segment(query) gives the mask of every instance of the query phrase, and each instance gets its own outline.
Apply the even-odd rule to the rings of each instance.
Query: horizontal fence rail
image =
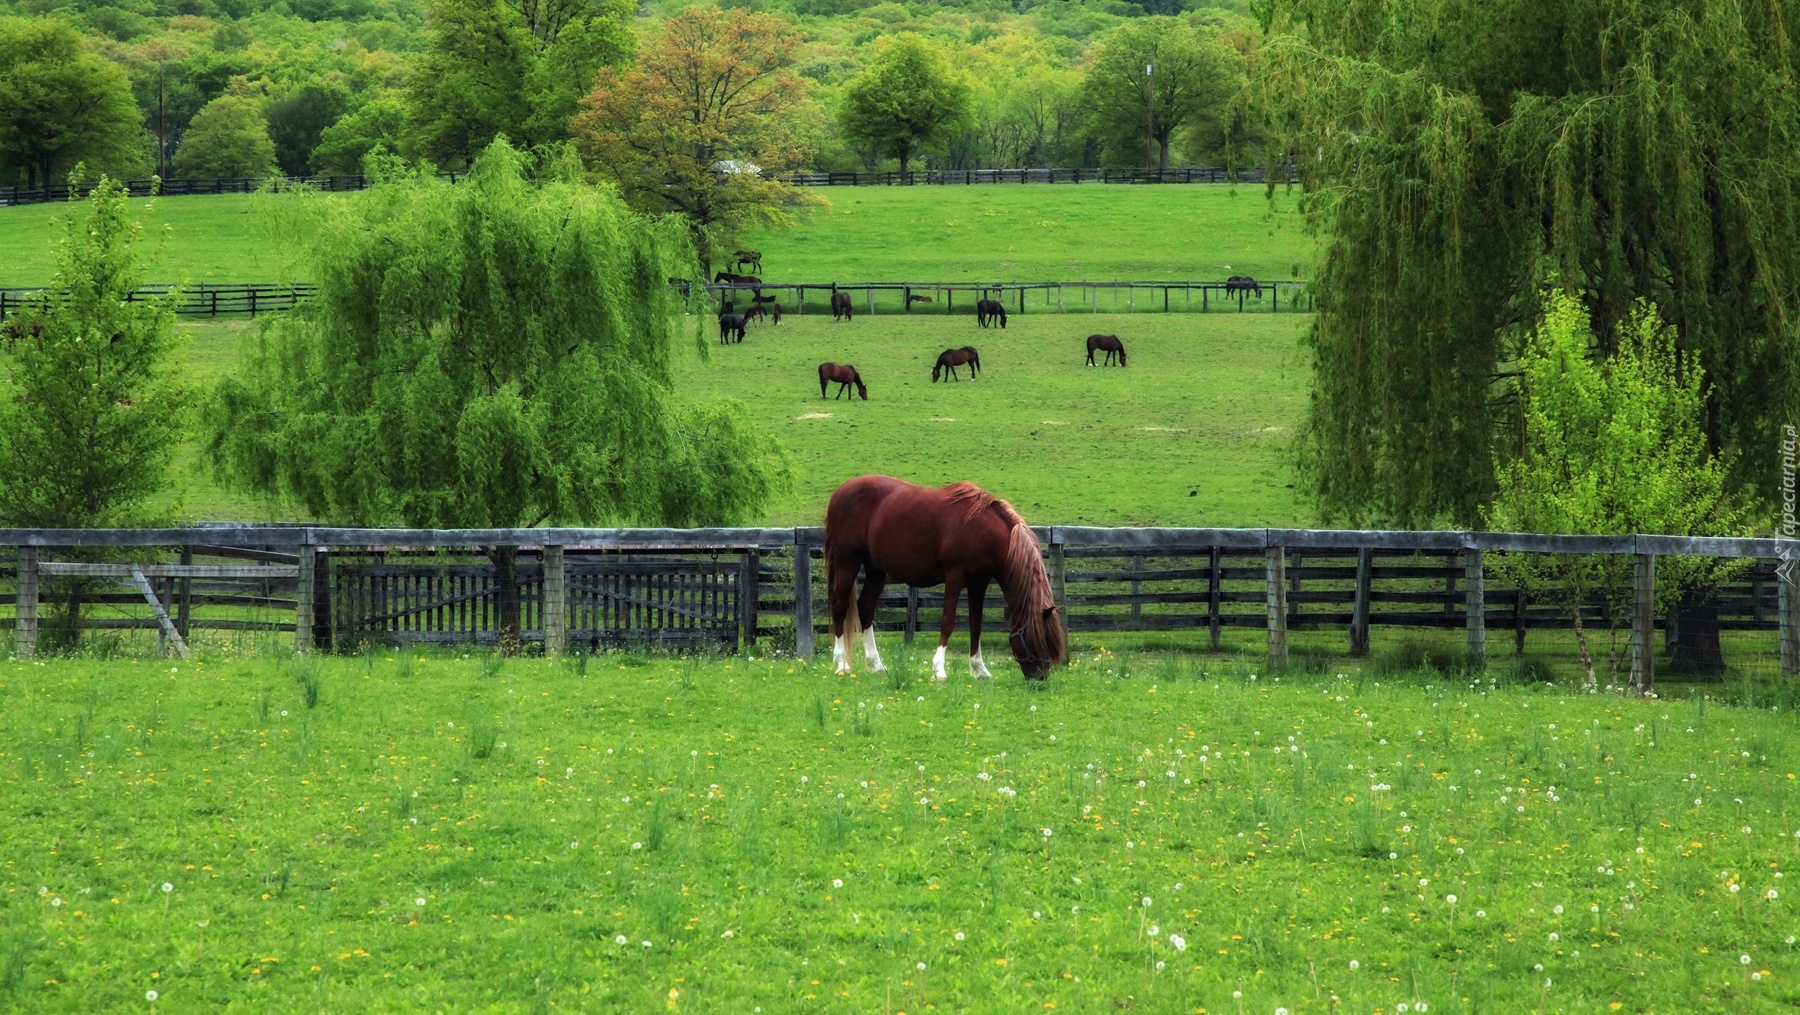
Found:
[[[315,283],[286,283],[196,284],[180,289],[175,298],[174,309],[177,314],[212,316],[223,314],[247,314],[254,316],[260,313],[291,310],[302,300],[310,298],[318,292]],[[0,319],[27,307],[40,305],[47,299],[57,299],[63,294],[43,289],[0,289]],[[131,291],[126,296],[126,302],[143,302],[169,297],[177,288],[173,285],[147,285]]]
[[[1165,169],[1073,168],[968,170],[922,170],[903,172],[765,172],[758,175],[802,186],[965,185],[1043,183],[1165,183],[1169,184],[1222,183],[1264,183],[1272,176],[1276,182],[1295,182],[1295,167],[1284,165],[1270,173],[1262,167],[1178,167]],[[132,197],[245,194],[278,187],[305,187],[330,193],[368,189],[373,179],[361,174],[281,177],[255,177],[129,180],[123,184]],[[50,183],[38,186],[0,186],[0,206],[63,201],[88,195],[94,184]],[[440,174],[440,178],[455,183],[458,174]]]
[[[125,530],[0,530],[0,575],[13,574],[13,652],[27,658],[37,649],[46,604],[59,614],[82,613],[82,628],[153,630],[164,649],[184,654],[191,631],[287,631],[297,650],[433,643],[499,643],[507,633],[550,654],[627,646],[687,650],[747,648],[760,641],[809,657],[827,629],[822,528],[647,529],[369,529],[310,526],[217,525],[192,528]],[[1049,527],[1034,527],[1066,626],[1073,632],[1188,631],[1217,647],[1226,628],[1263,628],[1272,666],[1284,663],[1289,630],[1346,630],[1352,655],[1368,652],[1372,627],[1464,630],[1469,658],[1485,658],[1488,638],[1510,632],[1520,652],[1530,631],[1572,628],[1629,632],[1634,686],[1650,688],[1651,633],[1661,627],[1670,647],[1683,637],[1673,616],[1653,617],[1657,557],[1706,557],[1744,562],[1706,604],[1721,631],[1776,631],[1784,675],[1800,670],[1800,541],[1641,535],[1585,536],[1469,531]],[[1578,604],[1559,587],[1525,588],[1503,581],[1492,554],[1570,553],[1619,556],[1630,563],[1630,587],[1585,595]],[[939,626],[942,593],[894,585],[879,598],[874,624],[912,636]],[[514,548],[513,584],[504,588],[492,556],[496,548]],[[996,631],[1005,623],[1005,603],[996,589],[986,600]],[[517,630],[503,626],[503,604],[517,602]]]

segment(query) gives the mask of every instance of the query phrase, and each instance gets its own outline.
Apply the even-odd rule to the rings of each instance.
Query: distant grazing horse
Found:
[[[741,343],[745,337],[746,316],[734,313],[722,313],[719,317],[720,340],[722,344],[729,343],[734,335],[736,342]]]
[[[761,252],[752,250],[739,250],[734,253],[734,267],[741,269],[748,268],[754,271],[761,271]]]
[[[847,393],[849,386],[854,385],[863,399],[868,400],[866,387],[855,366],[827,362],[819,364],[818,371],[822,399],[826,397],[828,383],[839,383],[839,389],[836,397],[844,397]]]
[[[912,303],[929,303],[933,301],[930,296],[915,294],[909,294],[908,301]]]
[[[947,349],[938,358],[932,372],[932,381],[937,382],[940,378],[940,374],[946,374],[951,381],[959,379],[955,372],[957,366],[968,365],[972,379],[980,372],[980,362],[978,352],[974,347],[965,346],[959,349]]]
[[[968,594],[971,677],[990,678],[980,647],[983,603],[989,583],[999,581],[1011,621],[1010,644],[1026,679],[1042,679],[1066,657],[1066,641],[1036,537],[1010,505],[966,481],[935,490],[884,476],[862,476],[846,482],[830,497],[826,518],[825,561],[828,574],[830,616],[837,673],[851,673],[851,647],[861,629],[867,663],[873,672],[885,669],[877,650],[873,628],[877,600],[888,580],[920,587],[945,585],[939,641],[933,662],[935,679],[946,680],[945,655],[954,628],[957,600],[966,587]],[[855,589],[859,569],[867,576],[859,599]],[[869,627],[861,628],[861,617],[869,618]]]
[[[782,311],[779,303],[756,303],[745,312],[743,316],[746,323],[753,320],[766,319],[778,326],[782,319]]]
[[[1087,341],[1087,350],[1086,365],[1095,365],[1095,351],[1102,351],[1106,353],[1103,365],[1111,365],[1116,354],[1119,367],[1126,367],[1126,355],[1123,345],[1116,335],[1095,335],[1089,337]]]
[[[734,274],[721,271],[716,273],[713,280],[714,284],[726,283],[736,286],[752,287],[761,285],[760,278],[755,276]]]
[[[976,306],[979,326],[984,328],[989,326],[990,320],[997,320],[999,326],[1004,329],[1007,323],[1007,313],[1001,301],[985,298],[978,301]]]
[[[1262,294],[1261,287],[1255,279],[1247,276],[1232,276],[1226,280],[1225,289],[1227,293],[1249,293],[1260,300]]]
[[[830,303],[834,321],[840,319],[840,313],[843,319],[853,319],[853,309],[852,300],[849,294],[841,292],[831,294]]]

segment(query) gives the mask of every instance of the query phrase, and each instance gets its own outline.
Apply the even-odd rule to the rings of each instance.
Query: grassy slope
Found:
[[[770,522],[819,525],[826,496],[843,480],[863,472],[883,472],[934,485],[966,477],[1010,498],[1028,519],[1045,523],[1255,526],[1298,523],[1305,515],[1295,500],[1287,450],[1302,409],[1301,387],[1294,378],[1296,340],[1305,316],[1263,314],[1063,315],[1013,314],[1006,330],[980,330],[972,318],[919,314],[832,322],[827,316],[788,317],[780,327],[753,326],[744,344],[713,348],[710,363],[685,362],[680,389],[689,397],[736,396],[792,452],[801,470],[797,496],[771,511]],[[820,400],[815,366],[825,360],[855,364],[871,388],[869,401]],[[981,350],[984,372],[978,380],[932,384],[930,373],[939,351],[968,344]],[[1121,335],[1130,356],[1128,369],[1084,367],[1085,337],[1096,330]]]
[[[1570,695],[1544,687],[1476,692],[1457,679],[1251,681],[1244,668],[1100,653],[1027,694],[1009,665],[998,682],[898,687],[864,676],[841,680],[785,661],[692,663],[597,659],[585,669],[517,660],[489,675],[479,661],[340,659],[298,672],[269,662],[0,664],[1,861],[0,992],[24,1011],[134,1010],[152,989],[171,1010],[409,1009],[840,1012],[899,1011],[1382,1011],[1426,1001],[1431,1011],[1777,1011],[1800,1001],[1784,865],[1791,860],[1796,753],[1792,713]],[[296,675],[320,687],[319,708],[307,709]]]
[[[832,206],[812,212],[793,229],[747,240],[765,253],[764,277],[805,281],[897,280],[1014,280],[1215,279],[1234,273],[1286,280],[1303,268],[1310,249],[1285,194],[1271,207],[1258,186],[1043,186],[1011,187],[845,188],[820,192]],[[255,196],[221,194],[140,202],[151,209],[145,218],[153,279],[215,282],[278,281],[285,273],[285,257],[263,233]],[[60,204],[0,208],[0,287],[46,284],[54,272],[50,221],[65,210]]]

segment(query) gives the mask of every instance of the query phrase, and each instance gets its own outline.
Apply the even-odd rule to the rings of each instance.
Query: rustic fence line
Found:
[[[198,283],[180,289],[174,308],[177,314],[215,316],[220,314],[245,313],[254,316],[260,313],[294,309],[300,301],[316,295],[317,285],[310,283],[250,283],[220,284]],[[39,288],[0,289],[0,320],[12,313],[43,302],[47,298],[60,298],[62,294]],[[153,284],[140,287],[127,293],[125,301],[129,303],[165,298],[178,287],[171,284]]]
[[[817,172],[761,173],[766,178],[776,178],[797,186],[877,186],[1017,184],[1263,183],[1271,175],[1261,167],[1177,167],[1168,169],[1066,168],[977,170],[919,170],[904,172]],[[188,179],[149,179],[121,181],[131,197],[182,196],[255,193],[267,187],[306,187],[325,192],[347,192],[368,189],[373,179],[361,174],[278,177],[243,177]],[[91,193],[94,183],[65,183],[0,187],[0,206],[63,201]],[[1273,173],[1276,182],[1294,182],[1297,178],[1293,166],[1279,166]],[[440,178],[456,183],[458,174],[440,174]]]
[[[494,572],[479,547],[523,547],[516,567],[522,638],[550,654],[628,645],[691,649],[744,647],[763,639],[811,656],[823,621],[822,528],[397,530],[290,526],[209,526],[150,530],[0,530],[0,546],[14,574],[14,654],[29,658],[36,650],[42,603],[147,604],[152,616],[100,618],[95,627],[157,629],[161,643],[184,654],[190,630],[291,630],[296,650],[433,642],[495,642],[499,637]],[[1489,634],[1511,631],[1519,652],[1529,632],[1574,624],[1559,590],[1507,587],[1493,571],[1489,553],[1574,553],[1630,556],[1635,580],[1617,600],[1592,595],[1578,607],[1585,624],[1628,629],[1633,684],[1652,687],[1653,631],[1662,627],[1670,647],[1683,637],[1671,618],[1654,616],[1655,562],[1660,555],[1750,559],[1748,571],[1722,588],[1712,602],[1721,630],[1776,631],[1783,675],[1800,671],[1800,543],[1764,538],[1554,535],[1487,532],[1038,527],[1054,592],[1070,631],[1203,631],[1215,648],[1225,627],[1263,628],[1271,667],[1285,665],[1290,630],[1345,629],[1351,654],[1367,653],[1372,627],[1463,629],[1468,658],[1485,661]],[[897,587],[882,595],[874,623],[912,635],[936,626],[938,599],[922,589]],[[292,620],[269,621],[265,611],[292,612]],[[210,556],[251,563],[195,563]]]

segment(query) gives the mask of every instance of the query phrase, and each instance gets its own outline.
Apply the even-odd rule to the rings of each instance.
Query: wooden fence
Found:
[[[1171,184],[1222,183],[1263,183],[1269,176],[1262,167],[1180,167],[1165,169],[1119,169],[1069,168],[836,173],[824,172],[763,173],[797,186],[856,186],[1063,183]],[[259,178],[150,179],[123,181],[131,197],[178,196],[255,193],[267,187],[305,187],[328,192],[359,191],[371,185],[370,178],[360,174]],[[61,201],[89,194],[93,183],[73,185],[64,182],[31,187],[17,186],[0,187],[0,206]],[[1296,178],[1293,166],[1280,166],[1274,173],[1277,182],[1293,182]],[[458,175],[441,173],[439,177],[455,183]]]
[[[279,526],[210,527],[160,530],[0,530],[0,546],[14,585],[14,655],[30,658],[37,646],[41,605],[80,598],[90,609],[143,605],[136,615],[95,617],[83,626],[156,629],[163,644],[184,653],[191,630],[288,630],[297,648],[497,641],[496,578],[480,548],[516,545],[522,638],[551,654],[625,646],[728,649],[766,640],[810,656],[824,627],[823,531],[817,528],[678,530],[638,529],[392,530]],[[1629,631],[1634,683],[1650,687],[1653,631],[1661,626],[1672,645],[1680,636],[1670,621],[1652,614],[1658,556],[1700,556],[1751,562],[1714,598],[1721,629],[1776,632],[1783,673],[1800,670],[1800,586],[1795,585],[1800,541],[1649,536],[1559,536],[1488,532],[1054,527],[1037,528],[1055,594],[1071,632],[1188,631],[1217,647],[1225,627],[1263,628],[1272,667],[1285,664],[1290,630],[1342,629],[1352,655],[1368,652],[1373,628],[1462,629],[1469,658],[1485,659],[1490,636],[1510,632],[1520,652],[1530,631],[1572,626],[1558,589],[1523,589],[1500,581],[1486,554],[1568,552],[1629,556],[1635,581],[1619,598],[1591,597],[1580,608],[1585,624]],[[875,624],[907,635],[937,627],[939,598],[924,589],[895,587],[880,598]],[[1005,607],[996,589],[988,597],[998,629]]]
[[[254,316],[259,313],[293,309],[301,300],[312,297],[318,289],[314,283],[289,283],[195,284],[181,290],[175,304],[175,312],[184,315],[216,316],[220,314],[245,313]],[[0,319],[4,319],[8,314],[41,303],[47,298],[59,298],[61,294],[41,289],[0,289]],[[139,302],[167,297],[176,287],[164,284],[140,287],[126,294],[126,302]]]

